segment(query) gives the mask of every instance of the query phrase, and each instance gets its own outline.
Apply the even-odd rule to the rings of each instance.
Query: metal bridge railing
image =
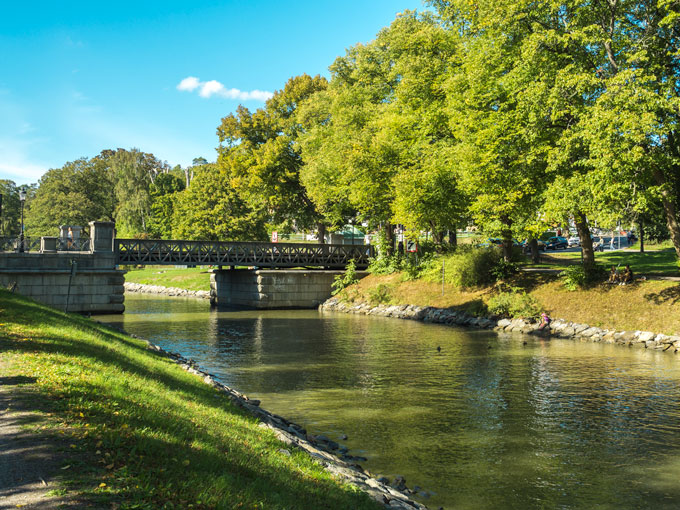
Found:
[[[228,242],[163,240],[116,239],[114,243],[118,264],[183,265],[196,265],[253,266],[266,268],[309,267],[343,268],[353,259],[358,268],[368,267],[369,258],[373,256],[373,247],[368,245],[341,245],[286,243]]]

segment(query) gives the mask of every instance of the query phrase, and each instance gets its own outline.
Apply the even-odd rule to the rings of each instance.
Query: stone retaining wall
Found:
[[[527,334],[553,338],[572,338],[585,339],[596,342],[616,343],[643,348],[651,348],[676,353],[680,348],[680,335],[670,336],[658,333],[643,331],[618,331],[593,327],[587,324],[576,323],[561,319],[553,320],[549,326],[542,330],[538,329],[538,323],[525,319],[506,319],[495,317],[476,317],[462,311],[430,307],[422,307],[411,305],[372,305],[365,303],[346,303],[335,297],[328,300],[320,306],[320,310],[325,310],[417,320],[434,323]]]
[[[68,312],[93,313],[122,313],[124,309],[124,271],[116,270],[113,253],[97,253],[77,252],[59,253],[0,253],[0,285],[6,288],[12,288],[18,293],[63,311],[68,303]],[[72,277],[72,267],[76,269]]]

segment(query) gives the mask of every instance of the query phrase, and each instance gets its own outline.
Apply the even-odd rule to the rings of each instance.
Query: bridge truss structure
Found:
[[[374,256],[374,247],[369,245],[308,244],[290,243],[228,242],[168,240],[114,239],[114,247],[117,264],[132,265],[197,265],[242,266],[264,268],[272,268],[315,267],[331,269],[343,269],[353,259],[358,269],[367,268],[370,258]]]

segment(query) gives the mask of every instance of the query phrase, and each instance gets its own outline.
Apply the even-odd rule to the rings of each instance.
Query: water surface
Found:
[[[262,407],[305,426],[312,433],[322,433],[350,448],[350,453],[369,458],[362,465],[375,474],[405,476],[409,487],[421,486],[429,508],[492,509],[563,509],[680,508],[680,375],[680,361],[668,353],[575,341],[549,341],[384,318],[309,311],[213,311],[204,300],[127,295],[125,315],[98,317],[193,359],[226,384],[262,401]]]

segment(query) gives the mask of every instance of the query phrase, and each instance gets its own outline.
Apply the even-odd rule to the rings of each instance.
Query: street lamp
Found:
[[[26,198],[26,191],[22,188],[19,192],[19,198],[21,205],[21,230],[19,240],[19,252],[22,253],[24,252],[24,206]]]

